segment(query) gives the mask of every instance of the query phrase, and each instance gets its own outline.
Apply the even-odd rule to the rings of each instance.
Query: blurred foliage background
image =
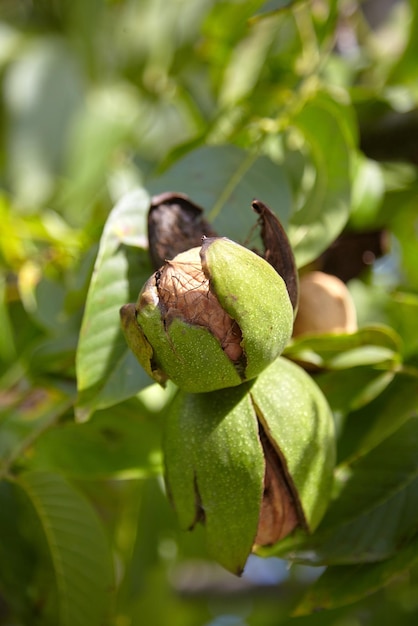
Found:
[[[405,442],[416,442],[418,342],[418,140],[418,4],[416,0],[269,0],[90,0],[0,0],[0,513],[0,624],[68,624],[258,626],[277,624],[351,626],[417,623],[418,608],[416,447],[411,449],[408,469],[395,463],[405,456]],[[385,324],[384,358],[342,364],[342,375],[331,366],[318,381],[327,394],[339,425],[339,459],[341,464],[362,449],[379,449],[380,469],[387,467],[403,501],[381,515],[381,524],[401,529],[376,554],[388,569],[362,570],[365,555],[353,562],[336,557],[323,586],[308,592],[325,568],[287,562],[273,552],[265,558],[251,557],[243,579],[235,579],[205,558],[203,532],[181,533],[162,489],[160,435],[168,395],[143,379],[137,389],[113,384],[86,399],[83,389],[97,383],[80,344],[76,376],[76,354],[86,299],[102,232],[113,207],[135,190],[162,191],[169,185],[193,196],[231,237],[237,227],[220,207],[257,195],[277,208],[290,233],[300,268],[312,263],[347,280],[357,308],[359,325]],[[376,529],[365,516],[362,530]],[[370,469],[370,494],[377,477]],[[238,238],[249,230],[244,223]]]

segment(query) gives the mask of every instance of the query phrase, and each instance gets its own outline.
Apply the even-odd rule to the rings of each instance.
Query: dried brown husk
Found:
[[[299,291],[298,274],[294,254],[286,233],[280,222],[274,213],[263,203],[256,198],[252,203],[252,208],[259,216],[258,222],[261,228],[261,236],[264,247],[264,251],[263,258],[271,264],[285,282],[294,311],[298,309]]]
[[[192,201],[186,194],[171,192],[165,192],[152,198],[148,216],[148,228],[149,252],[154,268],[157,269],[167,260],[173,259],[176,255],[189,249],[200,245],[202,236],[212,237],[217,234],[203,217],[203,209]]]

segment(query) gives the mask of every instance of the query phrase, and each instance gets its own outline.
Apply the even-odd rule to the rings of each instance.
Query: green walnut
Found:
[[[165,475],[168,492],[182,528],[189,531],[199,522],[204,523],[208,552],[232,573],[240,574],[251,551],[274,544],[295,533],[302,538],[316,529],[324,514],[331,497],[335,459],[335,437],[333,416],[325,398],[313,380],[301,367],[280,356],[256,378],[237,387],[204,394],[192,394],[179,391],[168,412],[164,434]]]
[[[153,274],[141,290],[136,304],[127,304],[121,308],[121,323],[128,344],[147,373],[161,384],[170,379],[183,390],[194,393],[206,392],[239,385],[243,382],[254,378],[279,356],[290,339],[293,326],[293,309],[284,280],[268,262],[253,252],[226,238],[203,238],[201,247],[193,248],[174,257]]]

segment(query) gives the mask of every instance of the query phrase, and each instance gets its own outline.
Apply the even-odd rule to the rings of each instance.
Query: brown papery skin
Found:
[[[172,261],[168,261],[155,275],[160,307],[165,324],[169,325],[173,318],[178,317],[190,324],[208,328],[219,341],[224,351],[232,362],[238,362],[242,357],[243,353],[241,345],[242,335],[238,325],[223,309],[210,289],[210,281],[204,274],[200,260],[199,252],[200,248],[193,248],[176,256]]]
[[[264,546],[271,545],[282,539],[291,533],[296,527],[300,525],[297,511],[292,494],[286,480],[283,468],[277,453],[263,431],[260,433],[264,452],[266,467],[265,466],[264,490],[260,513],[259,522],[255,542],[255,546]]]

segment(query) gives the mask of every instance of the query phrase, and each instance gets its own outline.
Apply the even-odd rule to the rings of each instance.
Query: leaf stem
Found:
[[[228,199],[230,197],[240,181],[256,160],[258,158],[258,154],[251,151],[241,163],[220,194],[216,202],[208,214],[208,219],[211,223],[215,219]]]

